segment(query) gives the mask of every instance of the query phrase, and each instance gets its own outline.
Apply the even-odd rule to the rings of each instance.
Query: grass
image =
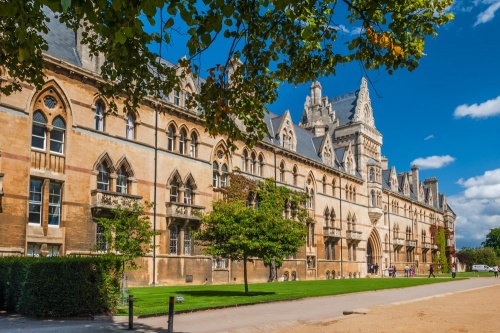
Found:
[[[129,288],[129,293],[134,296],[134,315],[147,315],[164,314],[168,312],[169,296],[183,296],[185,301],[181,303],[175,303],[175,313],[194,311],[205,309],[246,305],[260,303],[273,302],[323,296],[337,295],[342,294],[385,289],[400,288],[452,281],[450,274],[441,274],[439,279],[415,278],[386,278],[364,279],[346,279],[302,281],[249,284],[249,295],[245,295],[243,284],[231,285],[163,286]],[[128,306],[118,308],[116,315],[128,315]],[[462,278],[464,273],[459,273],[458,279]]]

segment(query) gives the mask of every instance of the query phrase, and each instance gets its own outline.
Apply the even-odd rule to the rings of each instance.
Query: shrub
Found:
[[[0,267],[7,268],[7,273],[0,276],[0,285],[6,286],[1,303],[5,304],[5,310],[31,316],[44,317],[93,316],[97,314],[112,314],[117,306],[121,261],[117,256],[107,255],[92,257],[73,257],[33,258],[25,257],[13,259],[9,258],[0,259]]]

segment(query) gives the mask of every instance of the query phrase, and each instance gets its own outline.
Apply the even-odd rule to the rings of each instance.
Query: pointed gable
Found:
[[[353,119],[353,121],[358,122],[362,122],[374,128],[375,126],[373,114],[373,110],[371,105],[371,101],[369,95],[367,80],[363,77],[361,84],[356,103]]]
[[[393,166],[390,171],[389,178],[389,185],[392,191],[397,192],[398,192],[398,181],[395,166]]]
[[[295,151],[297,144],[297,135],[295,131],[294,125],[289,110],[286,110],[284,114],[281,118],[281,122],[278,127],[276,133],[277,138],[280,143],[281,147]]]
[[[332,166],[334,165],[335,157],[333,146],[330,133],[327,131],[325,135],[321,137],[316,138],[321,140],[320,141],[321,143],[318,150],[318,153],[322,160],[326,165]]]
[[[356,166],[355,162],[354,153],[353,153],[351,144],[350,142],[348,146],[347,146],[343,156],[342,163],[344,166],[346,172],[352,175],[355,175],[357,167]]]

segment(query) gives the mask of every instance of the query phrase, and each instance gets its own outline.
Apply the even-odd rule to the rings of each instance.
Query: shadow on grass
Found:
[[[249,292],[247,296],[244,291],[235,291],[213,290],[204,291],[200,290],[186,290],[184,291],[180,290],[175,293],[177,294],[194,296],[201,297],[199,296],[214,297],[243,297],[262,296],[275,295],[275,292]]]

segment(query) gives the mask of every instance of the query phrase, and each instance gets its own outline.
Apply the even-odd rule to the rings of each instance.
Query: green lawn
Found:
[[[246,297],[243,284],[231,285],[175,286],[137,287],[128,289],[134,297],[134,315],[146,315],[163,314],[168,312],[169,296],[183,296],[185,301],[181,303],[175,303],[175,313],[213,308],[217,308],[297,299],[384,289],[399,288],[451,281],[450,274],[442,274],[439,279],[416,278],[381,278],[345,279],[285,282],[250,284],[249,289],[250,294]],[[128,315],[128,306],[118,308],[117,315]],[[461,278],[464,273],[460,273],[456,280]]]

